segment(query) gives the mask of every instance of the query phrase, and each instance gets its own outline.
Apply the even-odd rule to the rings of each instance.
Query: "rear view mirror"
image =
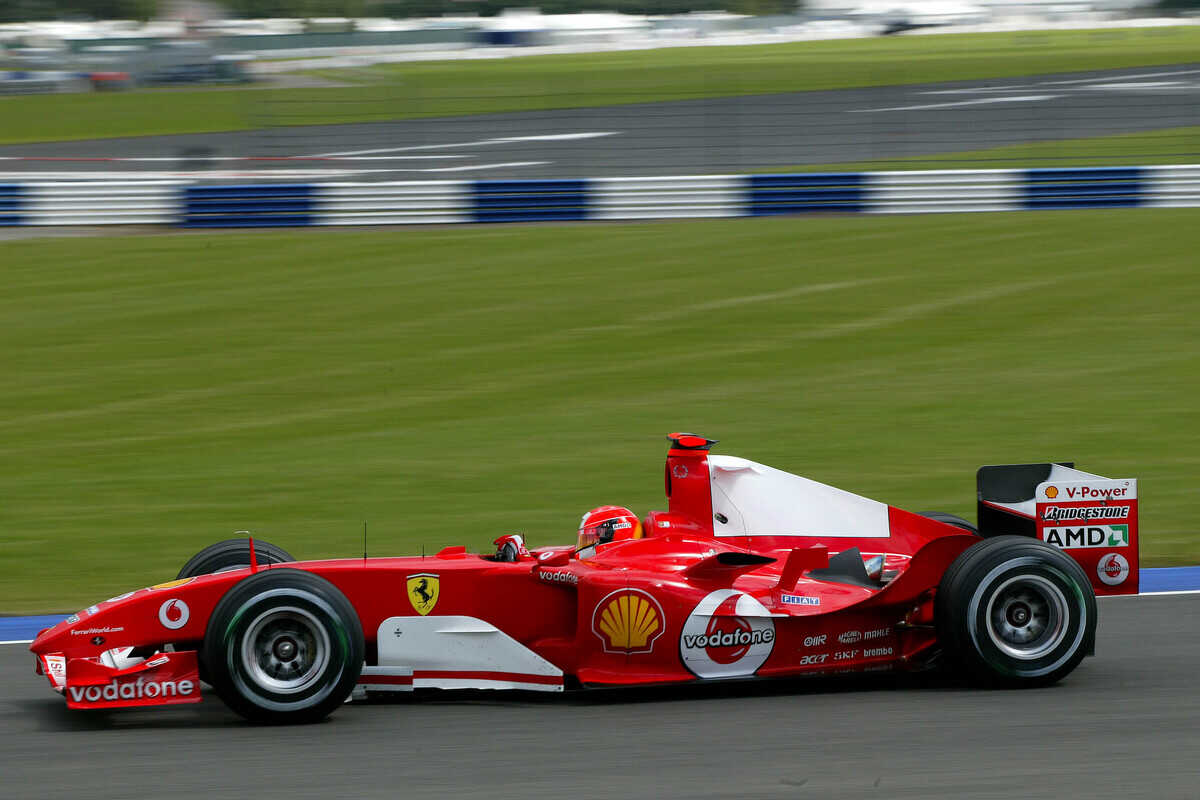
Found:
[[[537,567],[558,567],[567,566],[571,560],[571,553],[568,551],[557,551],[549,553],[539,554]]]

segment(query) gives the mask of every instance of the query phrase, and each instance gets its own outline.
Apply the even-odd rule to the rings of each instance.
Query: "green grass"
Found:
[[[762,168],[759,172],[872,170],[1000,169],[1049,166],[1069,167],[1195,163],[1200,160],[1200,127],[1193,126],[1097,137],[1069,139],[1004,146],[986,149],[860,162],[828,164],[808,164],[785,167]]]
[[[1195,276],[1200,215],[1187,209],[871,218],[802,218],[605,225],[473,227],[411,231],[180,234],[7,242],[0,266],[3,392],[0,397],[0,609],[9,612],[65,610],[168,577],[199,547],[245,528],[304,557],[356,554],[366,520],[372,554],[409,554],[457,543],[485,549],[498,534],[524,530],[534,544],[571,542],[580,512],[599,503],[626,503],[641,513],[663,506],[661,472],[668,430],[695,430],[723,440],[718,451],[741,455],[906,507],[974,515],[974,470],[981,464],[1068,458],[1103,475],[1142,478],[1143,552],[1154,565],[1200,560],[1195,511],[1200,495],[1200,285]]]
[[[1065,71],[1138,67],[1193,62],[1200,51],[1200,26],[1164,28],[910,36],[736,47],[667,48],[658,50],[527,57],[492,60],[406,63],[353,70],[320,70],[313,74],[358,85],[347,88],[136,91],[122,94],[25,96],[0,99],[0,143],[8,143],[253,129],[265,125],[296,125],[371,121],[450,115],[588,107],[622,103],[1033,75]]]

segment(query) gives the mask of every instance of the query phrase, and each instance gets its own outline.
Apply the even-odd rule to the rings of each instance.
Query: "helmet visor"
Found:
[[[599,526],[580,527],[578,534],[576,549],[578,551],[596,545],[599,541]]]
[[[593,524],[581,526],[579,530],[576,551],[599,544],[608,542],[613,540],[617,530],[633,528],[633,523],[621,518],[612,518]]]

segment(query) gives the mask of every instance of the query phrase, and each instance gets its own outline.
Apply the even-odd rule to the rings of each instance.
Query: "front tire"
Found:
[[[185,563],[177,575],[177,579],[187,578],[251,566],[249,539],[228,539],[205,547]],[[259,540],[254,542],[255,559],[261,565],[294,562],[295,558],[284,549],[265,541]]]
[[[936,599],[936,618],[939,636],[948,656],[977,681],[996,685],[1029,687],[1053,684],[1071,672],[1094,647],[1097,610],[1092,586],[1078,564],[1059,550],[1040,541],[1018,536],[1001,536],[981,541],[964,551],[943,576]]]
[[[262,571],[239,582],[221,599],[210,618],[200,656],[210,683],[228,707],[251,721],[272,723],[303,723],[321,720],[346,700],[357,682],[364,660],[364,639],[360,621],[352,605],[336,587],[317,575],[290,568]]]

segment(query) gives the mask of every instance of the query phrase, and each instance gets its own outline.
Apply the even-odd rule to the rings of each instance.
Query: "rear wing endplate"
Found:
[[[981,536],[1016,534],[1034,537],[1060,548],[1078,563],[1089,577],[1096,595],[1136,594],[1139,588],[1138,509],[1137,479],[1110,479],[1075,469],[1071,462],[1033,464],[984,466],[977,472],[978,526]]]

